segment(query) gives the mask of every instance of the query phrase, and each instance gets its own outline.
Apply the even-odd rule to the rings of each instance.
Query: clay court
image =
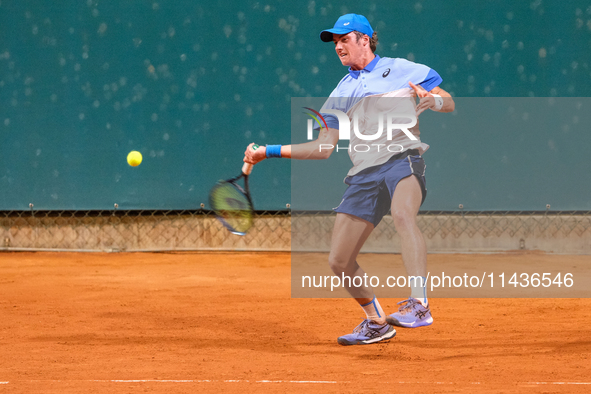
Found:
[[[591,83],[591,7],[589,1],[332,1],[12,1],[0,0],[0,394],[7,393],[423,393],[591,393],[591,183],[584,169],[591,168]],[[326,262],[332,249],[335,266],[352,267],[353,254],[370,278],[396,278],[392,288],[370,284],[386,314],[397,312],[397,303],[422,290],[404,276],[424,272],[424,244],[411,222],[420,195],[422,205],[416,222],[428,251],[427,279],[450,277],[447,289],[427,290],[434,325],[412,329],[398,328],[394,339],[367,346],[339,346],[336,338],[351,332],[367,316],[342,286],[336,292],[313,281],[336,277]],[[525,275],[526,285],[503,286],[518,275]],[[418,187],[398,182],[408,176],[424,180]],[[358,219],[338,220],[335,210]]]
[[[15,253],[0,253],[0,303],[3,317],[0,324],[0,391],[13,393],[196,392],[349,392],[370,391],[454,393],[579,393],[591,391],[589,357],[591,353],[589,299],[432,299],[434,325],[415,330],[399,328],[393,341],[376,345],[343,347],[336,344],[336,337],[347,332],[364,318],[352,300],[290,298],[290,253]],[[477,262],[492,265],[517,259],[535,264],[540,253],[511,255],[469,255]],[[557,264],[580,264],[588,261],[588,256],[543,255]],[[429,255],[430,264],[453,264],[457,256],[452,254]],[[397,299],[382,299],[384,310],[394,310]]]

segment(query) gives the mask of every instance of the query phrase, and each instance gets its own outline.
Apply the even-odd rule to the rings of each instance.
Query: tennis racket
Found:
[[[219,181],[211,190],[209,196],[209,203],[213,210],[218,220],[231,232],[238,235],[245,235],[248,230],[253,224],[254,210],[249,190],[248,177],[252,171],[253,165],[248,163],[244,163],[241,174],[231,179]],[[244,187],[241,187],[237,182],[244,177]],[[256,150],[259,146],[254,144],[252,149]]]

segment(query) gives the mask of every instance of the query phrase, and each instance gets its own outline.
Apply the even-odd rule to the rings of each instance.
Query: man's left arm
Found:
[[[442,97],[443,99],[443,103],[442,108],[438,111],[441,112],[453,112],[455,109],[455,103],[452,97],[448,92],[444,90],[439,87],[434,87],[429,93],[438,95]]]
[[[453,112],[455,109],[455,102],[449,93],[437,86],[428,92],[422,86],[413,84],[412,81],[408,83],[412,87],[416,94],[421,99],[416,109],[418,115],[427,109],[431,109],[438,112]]]

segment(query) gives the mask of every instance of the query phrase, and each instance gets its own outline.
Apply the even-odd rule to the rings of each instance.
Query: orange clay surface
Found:
[[[76,393],[147,392],[186,393],[209,392],[291,392],[518,393],[591,392],[591,301],[587,299],[431,299],[435,324],[417,329],[397,328],[398,335],[386,344],[343,347],[336,344],[337,336],[350,332],[362,319],[359,307],[350,299],[290,299],[290,255],[286,253],[130,253],[100,254],[0,252],[0,393]],[[454,255],[429,255],[432,262],[453,264]],[[390,313],[395,310],[397,299],[382,299],[382,306]],[[493,264],[498,255],[473,255],[474,260],[489,259]],[[564,258],[589,261],[587,256],[554,256],[558,262]],[[514,258],[535,260],[526,254]]]

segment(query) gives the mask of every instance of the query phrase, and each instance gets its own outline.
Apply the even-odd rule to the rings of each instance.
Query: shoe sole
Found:
[[[431,317],[416,324],[417,323],[416,321],[411,323],[401,322],[398,320],[392,317],[388,316],[386,319],[387,323],[394,326],[409,328],[416,328],[424,326],[428,326],[432,324],[433,322],[433,318]]]
[[[372,344],[388,340],[393,338],[396,334],[396,330],[392,328],[392,330],[387,332],[387,333],[379,337],[367,340],[357,341],[352,342],[342,338],[338,338],[338,340],[337,340],[339,344],[344,346],[353,345],[365,345]]]

